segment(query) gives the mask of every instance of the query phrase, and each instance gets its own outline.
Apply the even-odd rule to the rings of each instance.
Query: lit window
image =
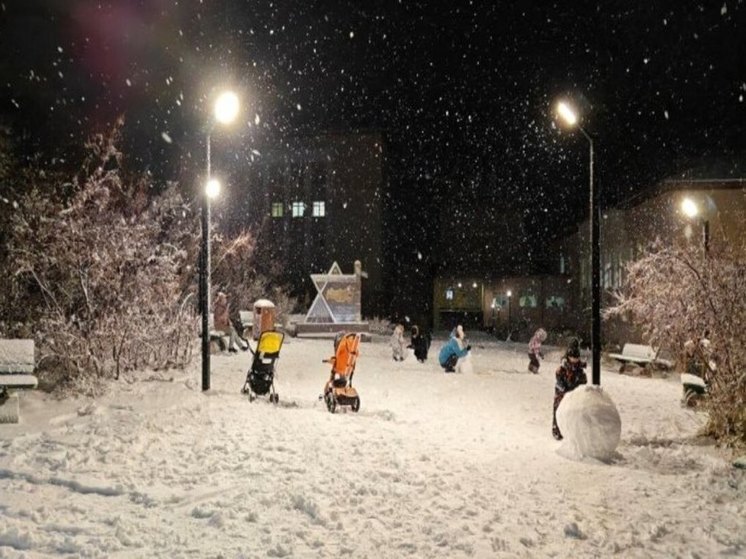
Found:
[[[303,217],[305,210],[305,203],[303,202],[297,202],[297,201],[292,203],[292,217]]]
[[[520,295],[519,300],[519,306],[523,308],[536,308],[538,305],[538,298],[533,292],[527,292]]]
[[[325,201],[314,201],[312,205],[312,217],[325,217]]]
[[[551,296],[546,299],[546,308],[555,309],[563,309],[565,306],[565,301],[564,297],[560,296]]]
[[[446,300],[453,300],[454,296],[454,292],[453,289],[450,288],[445,290],[445,296]]]
[[[273,202],[271,205],[271,215],[274,219],[275,218],[283,217],[284,211],[283,203],[281,202]]]

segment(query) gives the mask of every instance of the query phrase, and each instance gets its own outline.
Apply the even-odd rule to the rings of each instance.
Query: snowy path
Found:
[[[693,437],[701,418],[679,406],[680,386],[672,380],[630,378],[605,370],[601,381],[619,408],[623,423],[620,457],[611,465],[567,461],[556,453],[559,444],[550,437],[554,360],[544,362],[540,376],[524,373],[525,355],[486,341],[474,350],[474,375],[443,375],[436,365],[437,342],[428,364],[392,362],[386,342],[362,345],[356,381],[363,402],[360,413],[329,414],[317,398],[329,369],[319,361],[332,349],[330,340],[291,340],[283,347],[278,382],[281,406],[249,402],[239,394],[250,355],[213,356],[213,390],[206,396],[199,391],[199,362],[189,374],[170,382],[118,383],[118,391],[98,402],[54,402],[40,393],[23,395],[21,426],[0,426],[0,558],[64,555],[91,557],[602,557],[677,557],[746,556],[746,480],[742,471],[731,470],[712,447],[695,444]]]

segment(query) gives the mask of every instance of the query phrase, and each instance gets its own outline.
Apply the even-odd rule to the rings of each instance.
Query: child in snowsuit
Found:
[[[556,370],[556,377],[555,392],[553,408],[552,436],[556,439],[561,441],[563,437],[557,424],[556,415],[557,410],[565,394],[573,390],[583,384],[587,384],[587,377],[585,371],[586,363],[580,360],[579,340],[573,340],[568,349],[560,367]]]
[[[542,328],[538,328],[530,340],[528,346],[528,355],[530,362],[527,369],[534,374],[538,374],[540,365],[538,357],[544,357],[540,347],[547,337],[547,332]]]
[[[404,329],[403,325],[399,324],[395,326],[394,331],[390,339],[390,344],[392,349],[393,357],[394,361],[403,361],[404,359],[405,341],[403,335]]]
[[[471,349],[471,345],[462,346],[465,342],[463,328],[459,324],[452,332],[449,341],[441,350],[439,354],[439,363],[444,369],[446,373],[451,373],[455,372],[455,367],[459,358],[464,357],[468,354]]]
[[[412,327],[411,342],[408,347],[414,349],[414,353],[416,358],[419,362],[424,363],[427,359],[430,343],[430,336],[426,333],[420,333],[419,326],[415,325]]]

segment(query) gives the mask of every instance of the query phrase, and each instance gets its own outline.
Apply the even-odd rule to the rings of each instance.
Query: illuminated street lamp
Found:
[[[592,137],[579,123],[577,112],[566,102],[562,101],[557,104],[556,110],[559,117],[567,126],[578,128],[589,142],[590,152],[589,184],[590,188],[590,227],[592,280],[591,293],[592,310],[591,331],[592,363],[592,384],[600,385],[601,324],[600,317],[601,290],[600,281],[600,194],[598,188],[594,188],[594,142]]]
[[[214,118],[208,123],[206,139],[206,181],[202,199],[201,217],[202,241],[200,280],[200,298],[202,305],[202,338],[201,342],[202,366],[202,391],[210,390],[210,334],[209,330],[211,269],[210,238],[210,200],[218,195],[220,188],[219,182],[211,177],[211,134],[216,122],[225,125],[234,121],[238,114],[239,108],[239,100],[234,92],[223,92],[217,98],[214,105]]]
[[[692,198],[686,197],[682,201],[681,206],[681,210],[688,218],[693,219],[699,217],[703,228],[703,245],[705,254],[707,254],[709,249],[709,220],[702,216],[700,216],[700,207]]]
[[[506,292],[507,300],[507,319],[508,329],[510,328],[511,308],[511,304],[512,292],[513,291],[509,290]]]

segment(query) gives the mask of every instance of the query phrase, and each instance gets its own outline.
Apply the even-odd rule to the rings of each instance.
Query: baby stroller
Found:
[[[335,339],[335,356],[323,361],[332,364],[331,375],[324,388],[323,398],[330,413],[334,413],[338,406],[350,406],[353,412],[359,411],[360,405],[360,399],[356,390],[352,385],[352,380],[355,370],[356,360],[359,354],[358,349],[362,336],[358,333],[339,334]]]
[[[285,335],[272,329],[262,332],[258,341],[256,351],[252,351],[253,355],[252,363],[241,391],[244,394],[248,394],[250,403],[258,397],[269,393],[269,400],[275,404],[279,403],[279,397],[275,390],[274,384],[275,368]]]

